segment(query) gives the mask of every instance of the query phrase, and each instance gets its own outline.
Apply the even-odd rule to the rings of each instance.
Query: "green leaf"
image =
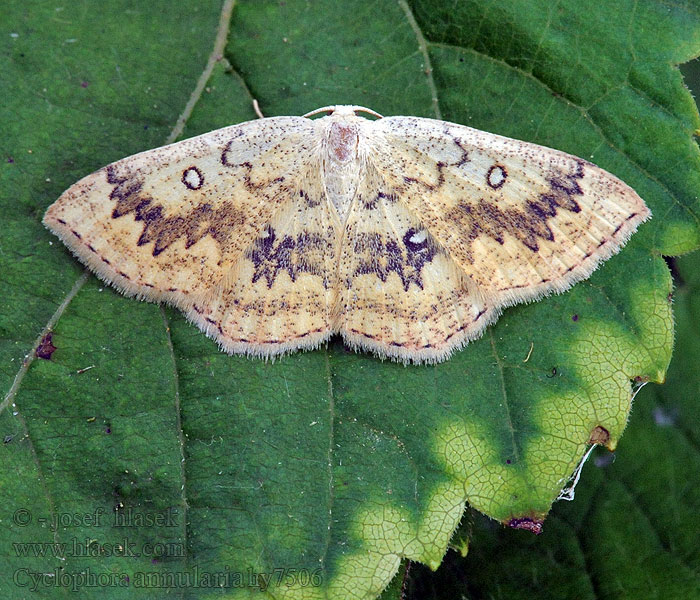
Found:
[[[670,277],[662,256],[698,247],[700,156],[691,137],[700,119],[674,65],[700,52],[700,20],[694,4],[642,2],[522,2],[409,3],[254,1],[236,3],[227,37],[229,2],[116,2],[26,3],[12,0],[0,7],[1,179],[0,285],[4,293],[0,313],[0,435],[5,439],[0,484],[0,586],[4,598],[23,597],[35,586],[40,597],[91,596],[97,587],[115,597],[201,596],[223,585],[234,595],[265,589],[275,597],[374,597],[386,587],[404,557],[437,568],[466,503],[503,523],[537,528],[584,453],[593,432],[612,450],[625,427],[631,402],[631,379],[662,381],[671,350]],[[182,123],[184,137],[253,117],[253,96],[267,115],[300,114],[328,104],[361,104],[385,113],[435,116],[565,150],[591,160],[621,177],[643,196],[655,215],[619,254],[566,294],[508,310],[484,337],[439,366],[409,368],[348,351],[336,340],[320,351],[294,354],[273,364],[225,355],[176,311],[124,298],[82,273],[81,267],[40,223],[44,209],[73,181],[110,161],[164,143]],[[67,544],[43,557],[26,542]]]
[[[546,523],[545,532],[536,539],[519,532],[493,527],[493,523],[472,513],[467,529],[474,533],[466,560],[451,553],[434,575],[414,566],[410,567],[406,598],[485,598],[517,600],[538,597],[579,600],[598,598],[683,600],[700,597],[700,555],[694,523],[700,510],[700,492],[698,487],[700,430],[696,416],[700,377],[697,367],[700,361],[700,254],[696,252],[677,261],[679,276],[674,303],[677,329],[676,350],[665,386],[647,386],[637,395],[629,427],[614,456],[602,449],[594,453],[586,465],[573,502],[556,504]]]

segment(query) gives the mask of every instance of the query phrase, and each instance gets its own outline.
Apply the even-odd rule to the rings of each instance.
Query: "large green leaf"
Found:
[[[377,2],[243,2],[236,4],[227,38],[229,2],[116,2],[27,3],[11,0],[0,7],[2,162],[0,262],[0,379],[5,399],[0,408],[3,466],[0,481],[0,589],[5,597],[69,595],[71,584],[85,598],[108,586],[113,597],[200,596],[223,584],[235,596],[267,587],[273,596],[374,597],[388,584],[403,556],[437,568],[466,503],[501,522],[536,530],[593,438],[614,449],[625,426],[631,402],[631,379],[662,381],[671,348],[670,276],[661,256],[698,247],[700,159],[690,134],[700,126],[697,112],[674,65],[700,52],[700,20],[694,4],[506,1],[501,3]],[[44,210],[71,182],[110,161],[163,143],[184,125],[184,137],[253,117],[253,96],[267,115],[300,114],[319,106],[342,103],[366,105],[383,113],[435,116],[563,149],[599,163],[637,189],[655,214],[620,254],[568,293],[509,310],[484,337],[439,366],[408,368],[347,351],[335,340],[328,349],[291,355],[273,364],[224,355],[177,312],[123,298],[90,277],[39,223]],[[16,546],[25,542],[58,543],[57,557],[34,555],[44,547]],[[163,522],[140,521],[158,514]]]
[[[677,331],[676,350],[664,387],[647,386],[637,395],[629,426],[615,454],[599,449],[587,463],[572,503],[557,503],[547,520],[544,534],[537,538],[501,528],[472,513],[463,528],[474,533],[466,560],[452,552],[434,575],[412,565],[405,598],[487,598],[515,600],[537,598],[555,598],[559,600],[626,599],[686,600],[700,598],[700,554],[695,523],[700,508],[700,489],[698,485],[700,428],[697,417],[697,400],[700,394],[700,252],[678,260],[678,279],[674,305]]]

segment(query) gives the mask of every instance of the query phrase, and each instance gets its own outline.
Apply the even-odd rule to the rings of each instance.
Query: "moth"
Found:
[[[265,358],[318,346],[338,333],[350,347],[406,363],[437,363],[481,334],[508,306],[565,290],[591,274],[601,262],[615,254],[650,213],[642,199],[625,183],[593,164],[563,152],[438,120],[407,116],[384,117],[360,106],[327,106],[302,116],[269,117],[238,124],[119,160],[76,182],[47,211],[43,221],[96,275],[129,296],[174,305],[227,352]]]

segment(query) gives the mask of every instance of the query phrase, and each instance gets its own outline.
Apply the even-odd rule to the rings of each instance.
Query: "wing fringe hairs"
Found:
[[[405,363],[438,363],[478,336],[509,306],[567,290],[619,250],[651,212],[631,188],[599,167],[563,152],[445,122],[414,117],[361,118],[357,112],[377,113],[357,106],[325,107],[303,117],[274,117],[239,124],[119,160],[74,184],[48,209],[43,221],[95,275],[131,297],[175,305],[226,352],[270,359],[296,350],[317,348],[338,332],[350,347]],[[322,111],[328,115],[318,119],[307,118]]]

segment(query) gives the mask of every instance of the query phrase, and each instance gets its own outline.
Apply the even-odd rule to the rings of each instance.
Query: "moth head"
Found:
[[[366,119],[357,115],[356,112],[365,112],[381,118],[378,113],[362,107],[350,105],[340,105],[321,108],[304,116],[307,117],[324,112],[329,114],[320,120],[325,130],[324,140],[329,155],[336,163],[347,163],[356,159],[358,155],[358,147],[360,142],[361,128]]]

